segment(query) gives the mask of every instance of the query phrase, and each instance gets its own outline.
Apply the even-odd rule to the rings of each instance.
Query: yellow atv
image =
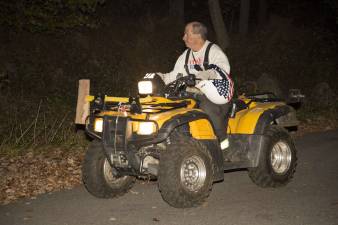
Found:
[[[228,133],[229,147],[222,151],[219,142],[213,130],[213,126],[210,119],[203,111],[198,108],[198,104],[193,95],[186,93],[186,81],[183,77],[161,89],[156,79],[139,81],[139,97],[126,98],[103,96],[87,96],[86,101],[90,103],[90,109],[85,121],[86,133],[93,139],[87,151],[83,165],[83,181],[86,188],[92,195],[101,198],[110,198],[122,195],[132,187],[136,178],[144,178],[157,179],[160,192],[164,200],[173,207],[182,208],[198,206],[205,201],[211,191],[213,183],[224,179],[224,171],[242,168],[246,168],[252,181],[260,187],[277,187],[285,185],[291,180],[295,171],[297,159],[295,146],[289,134],[288,129],[296,127],[298,123],[293,108],[269,94],[263,94],[247,96],[241,96],[237,99],[233,100],[227,129]]]

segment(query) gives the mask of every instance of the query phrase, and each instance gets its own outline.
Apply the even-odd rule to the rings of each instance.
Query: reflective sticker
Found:
[[[153,79],[155,75],[155,73],[147,73],[144,77],[144,78]]]

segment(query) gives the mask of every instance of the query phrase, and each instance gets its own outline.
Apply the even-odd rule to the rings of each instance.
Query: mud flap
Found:
[[[249,135],[235,134],[233,135],[229,135],[229,140],[230,144],[229,148],[225,150],[223,154],[225,159],[224,164],[224,170],[238,169],[243,168],[253,167],[257,167],[259,159],[264,147],[265,147],[269,137],[262,135]]]
[[[208,151],[209,151],[213,161],[213,166],[214,176],[213,180],[214,182],[221,181],[224,179],[224,175],[223,164],[224,160],[222,152],[219,145],[218,141],[212,140],[203,140],[202,143],[207,146]]]
[[[269,137],[268,137],[264,135],[251,135],[253,136],[251,140],[250,141],[250,148],[248,154],[248,158],[249,162],[250,162],[248,167],[257,167],[259,162],[260,155],[262,154],[263,150],[267,145],[266,143],[268,142]]]

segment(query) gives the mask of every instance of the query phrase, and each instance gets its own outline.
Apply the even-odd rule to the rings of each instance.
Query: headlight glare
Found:
[[[94,131],[97,132],[102,132],[103,128],[103,119],[101,118],[96,118],[94,124]]]
[[[138,127],[137,134],[140,135],[148,135],[152,134],[156,132],[156,126],[154,122],[140,122]]]
[[[145,80],[147,81],[142,81],[138,82],[138,88],[139,94],[152,94],[153,90],[153,86],[151,81],[149,80]]]

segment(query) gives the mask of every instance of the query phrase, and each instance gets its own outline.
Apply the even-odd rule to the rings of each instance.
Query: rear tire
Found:
[[[261,187],[278,187],[283,186],[290,182],[295,172],[297,164],[297,156],[296,149],[293,142],[291,137],[288,132],[288,131],[281,127],[275,125],[271,125],[265,130],[265,135],[269,137],[267,144],[263,148],[258,163],[258,167],[252,168],[248,168],[249,176],[254,183]]]
[[[166,150],[161,153],[159,174],[158,178],[159,188],[163,199],[170,205],[177,208],[185,208],[198,206],[204,202],[211,192],[213,180],[213,171],[211,155],[203,144],[192,138],[180,134],[174,131],[170,138],[171,143],[168,145]]]
[[[113,175],[111,166],[106,158],[103,151],[102,144],[97,141],[93,141],[90,145],[86,153],[84,161],[82,168],[82,176],[83,182],[85,186],[89,193],[99,198],[111,198],[123,195],[132,187],[135,181],[135,178],[131,176],[127,176],[117,177]]]

